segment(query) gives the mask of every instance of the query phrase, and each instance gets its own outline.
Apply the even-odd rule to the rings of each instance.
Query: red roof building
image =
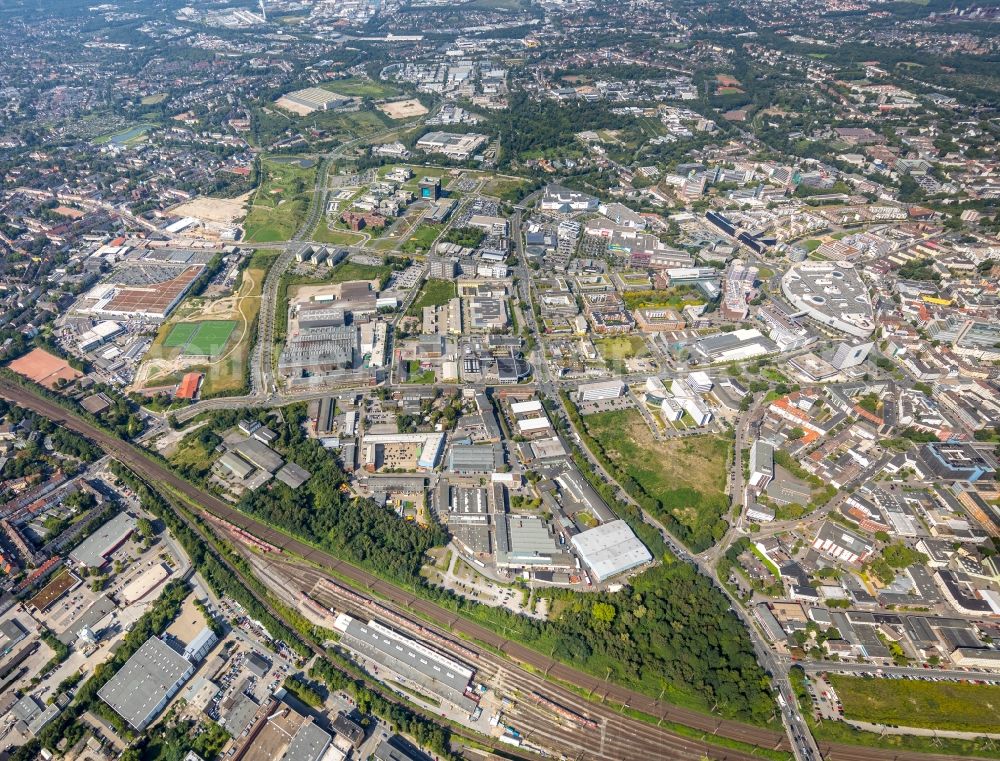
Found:
[[[204,374],[192,372],[185,375],[181,381],[175,393],[175,398],[182,399],[193,400],[197,397]]]

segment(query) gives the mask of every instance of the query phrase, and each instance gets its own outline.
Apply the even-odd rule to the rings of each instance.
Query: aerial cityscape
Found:
[[[636,0],[621,4],[560,0],[4,0],[0,15],[0,761],[667,761],[935,761],[1000,758],[1000,10],[995,0]]]

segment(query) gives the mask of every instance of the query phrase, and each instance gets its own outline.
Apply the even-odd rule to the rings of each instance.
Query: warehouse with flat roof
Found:
[[[124,543],[134,532],[136,525],[136,517],[124,512],[119,514],[104,524],[70,553],[70,557],[74,563],[91,568],[99,568],[106,564],[110,555]]]
[[[151,637],[130,657],[122,667],[98,692],[98,696],[138,731],[145,729],[159,714],[194,672],[194,665],[158,637]]]
[[[651,561],[653,557],[624,520],[615,520],[603,525],[587,530],[572,537],[571,543],[583,562],[590,570],[596,581],[600,582],[635,568]]]
[[[334,625],[341,634],[341,642],[355,651],[416,684],[430,694],[471,713],[476,709],[477,703],[467,694],[475,671],[456,660],[374,620],[365,623],[345,614],[339,614]]]

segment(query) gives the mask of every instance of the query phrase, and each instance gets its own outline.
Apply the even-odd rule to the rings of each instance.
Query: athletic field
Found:
[[[163,346],[167,348],[181,348],[181,354],[199,356],[214,356],[221,353],[236,326],[237,322],[233,320],[205,320],[207,321],[177,323],[163,341]]]

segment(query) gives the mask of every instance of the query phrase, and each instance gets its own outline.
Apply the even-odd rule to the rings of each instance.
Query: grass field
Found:
[[[441,226],[429,223],[425,223],[420,225],[402,246],[402,251],[406,253],[425,253],[429,251],[441,230]]]
[[[997,732],[1000,713],[1000,686],[966,684],[948,681],[941,682],[870,679],[830,674],[829,679],[843,704],[845,718],[881,724],[918,727],[943,730]]]
[[[198,329],[199,323],[195,322],[177,323],[167,335],[163,342],[163,346],[167,348],[177,348],[185,346]]]
[[[387,265],[369,265],[346,261],[334,267],[328,282],[337,283],[358,280],[380,280],[391,272],[391,268]]]
[[[374,99],[394,97],[404,92],[391,84],[357,77],[323,83],[320,87],[345,96],[362,97],[370,97]]]
[[[445,304],[457,295],[457,289],[454,281],[441,279],[429,279],[425,282],[420,294],[407,311],[408,315],[421,317],[423,306],[439,306]]]
[[[647,356],[649,353],[648,348],[641,336],[634,335],[618,336],[596,339],[594,343],[605,360],[614,361]]]
[[[412,384],[426,385],[433,384],[436,378],[434,369],[421,370],[420,364],[419,360],[409,360],[407,366],[407,383]]]
[[[628,409],[594,414],[583,418],[587,432],[598,444],[618,475],[624,475],[622,486],[656,515],[668,515],[692,532],[692,541],[699,546],[725,529],[723,519],[728,509],[728,499],[725,493],[728,455],[730,444],[726,439],[713,435],[695,436],[657,441],[638,410]]]
[[[221,352],[238,324],[233,320],[206,320],[204,321],[177,323],[170,331],[162,344],[168,348],[181,348],[181,353],[186,355],[215,356]]]
[[[167,99],[168,95],[166,92],[157,94],[146,96],[141,99],[141,105],[157,105]]]
[[[526,180],[496,177],[492,179],[485,184],[482,191],[483,194],[499,198],[502,200],[512,200],[516,198],[521,187],[527,184]]]
[[[261,163],[261,183],[250,201],[248,214],[244,224],[246,232],[245,241],[250,242],[272,242],[286,240],[292,237],[305,216],[311,200],[317,169],[316,165],[303,167],[296,163],[285,163],[264,159]]]
[[[355,245],[360,244],[364,239],[364,235],[345,230],[333,229],[328,226],[325,219],[321,219],[311,236],[311,240],[320,243],[324,243],[336,245]]]

